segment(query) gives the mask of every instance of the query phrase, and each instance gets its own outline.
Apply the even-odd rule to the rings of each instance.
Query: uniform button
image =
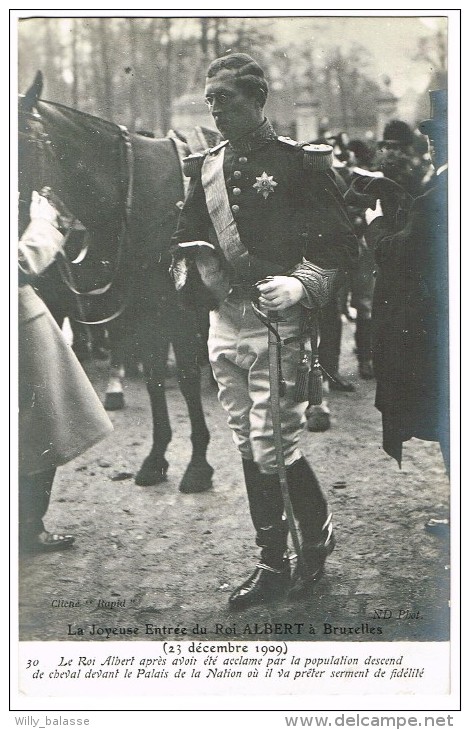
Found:
[[[236,180],[237,179],[241,178],[242,174],[242,172],[238,170],[236,170],[233,172],[233,176]]]
[[[237,214],[239,212],[240,208],[238,205],[233,205],[232,204],[231,209],[234,214]]]
[[[239,158],[239,162],[242,164],[246,164],[248,160],[247,161],[247,157],[243,156]]]
[[[238,196],[241,194],[241,189],[237,187],[234,187],[232,193],[233,191],[233,195]]]

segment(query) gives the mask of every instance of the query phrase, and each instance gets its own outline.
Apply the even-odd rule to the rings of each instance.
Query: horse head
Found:
[[[72,240],[70,233],[80,227],[78,221],[87,229],[86,253],[74,269],[75,282],[68,277],[67,285],[78,294],[101,296],[110,290],[112,283],[119,295],[122,290],[121,279],[129,273],[129,266],[124,261],[127,238],[127,207],[130,177],[124,131],[116,125],[68,107],[41,99],[43,76],[39,71],[33,84],[25,94],[19,97],[19,175],[20,197],[20,236],[29,222],[29,209],[32,191],[48,187],[71,214],[70,225],[66,241]]]
[[[120,225],[127,188],[127,174],[121,128],[117,125],[60,104],[40,99],[43,86],[43,74],[38,71],[32,85],[24,95],[20,95],[18,104],[19,128],[19,159],[20,199],[30,202],[32,190],[48,186],[65,205],[86,227],[89,231],[109,240],[115,238]]]
[[[38,99],[37,107],[43,129],[47,135],[49,162],[56,178],[50,182],[50,186],[62,201],[90,231],[99,234],[114,237],[118,230],[125,196],[127,171],[123,158],[123,146],[121,130],[117,125],[60,104]]]

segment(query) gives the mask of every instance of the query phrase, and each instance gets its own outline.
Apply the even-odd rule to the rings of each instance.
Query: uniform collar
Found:
[[[253,131],[248,134],[234,140],[230,140],[230,145],[236,153],[247,153],[259,148],[266,144],[266,143],[277,139],[277,135],[274,129],[268,119],[265,119],[263,123]]]

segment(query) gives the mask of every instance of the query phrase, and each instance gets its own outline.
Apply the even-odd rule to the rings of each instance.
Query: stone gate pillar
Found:
[[[318,138],[319,134],[319,109],[320,103],[310,97],[308,93],[304,92],[295,103],[295,111],[296,139],[300,141],[312,141]]]
[[[376,138],[380,141],[383,137],[384,129],[387,123],[396,116],[398,98],[393,94],[390,88],[391,80],[387,77],[384,81],[384,87],[382,92],[376,99],[377,106],[376,125]]]

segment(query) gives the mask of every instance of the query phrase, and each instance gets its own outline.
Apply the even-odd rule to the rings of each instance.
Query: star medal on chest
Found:
[[[256,178],[256,182],[253,186],[257,191],[257,193],[261,193],[266,200],[272,191],[273,192],[278,183],[274,180],[272,175],[270,176],[264,171],[261,176]]]

